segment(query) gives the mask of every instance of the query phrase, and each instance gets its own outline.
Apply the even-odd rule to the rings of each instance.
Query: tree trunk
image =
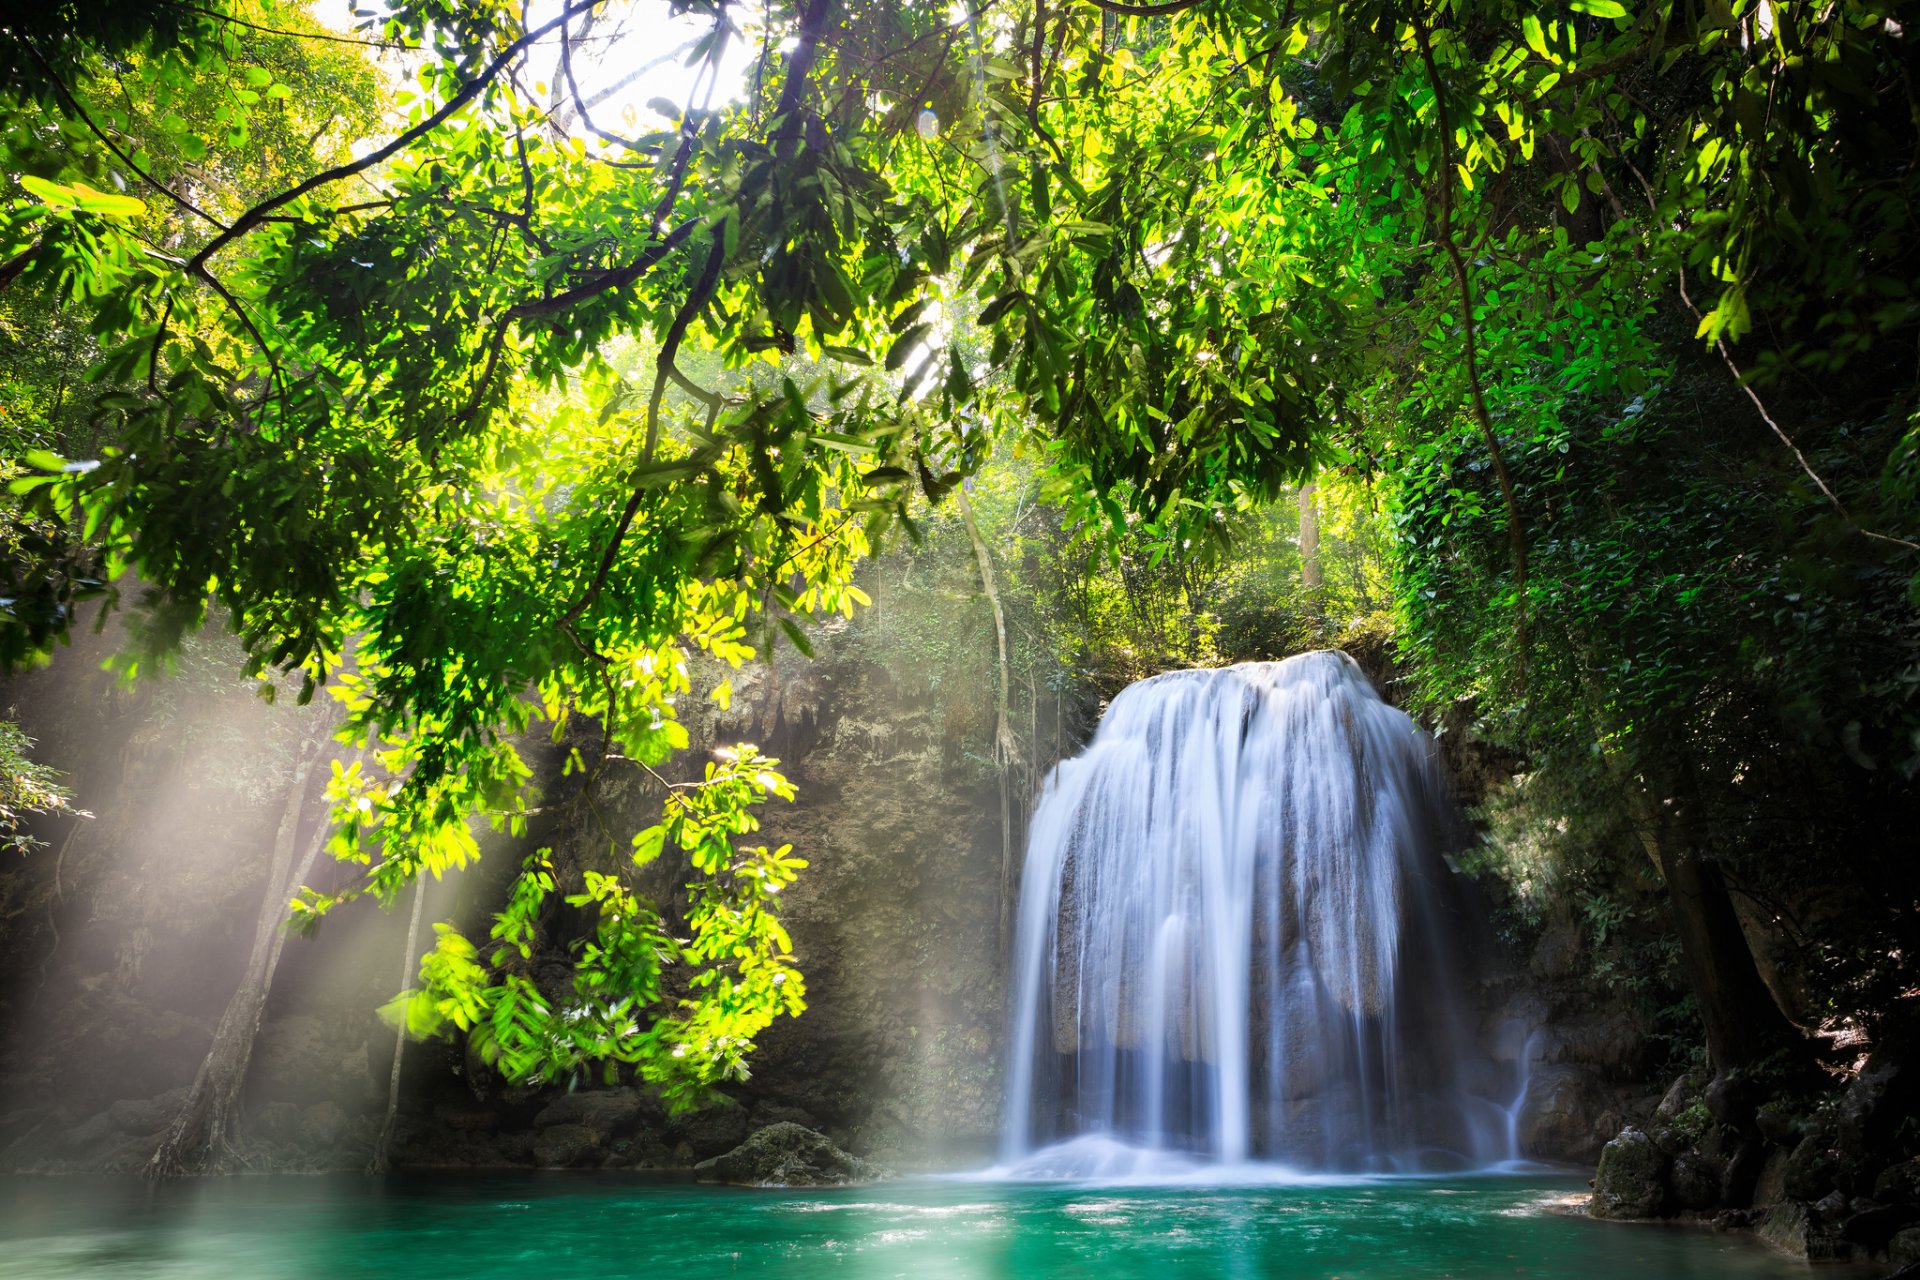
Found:
[[[1609,760],[1627,793],[1642,843],[1662,875],[1686,973],[1706,1036],[1713,1082],[1708,1091],[1709,1108],[1719,1122],[1748,1130],[1755,1110],[1774,1088],[1810,1065],[1807,1038],[1784,1014],[1761,976],[1718,862],[1704,851],[1694,796],[1682,775],[1659,800],[1615,761]],[[1683,775],[1687,765],[1681,760],[1675,773]]]
[[[1013,886],[1013,842],[1010,769],[1020,754],[1010,726],[1009,705],[1009,654],[1005,616],[995,585],[988,550],[979,532],[963,485],[956,492],[960,512],[974,552],[984,592],[991,606],[997,639],[998,673],[995,712],[994,751],[998,767],[1002,839],[999,924],[999,943],[1003,950],[1009,939]]]
[[[1666,883],[1684,959],[1707,1036],[1709,1056],[1716,1078],[1752,1070],[1785,1053],[1775,1065],[1786,1068],[1804,1043],[1800,1032],[1785,1018],[1760,975],[1718,863],[1689,849],[1668,854]]]
[[[396,1123],[404,1050],[407,1039],[407,1028],[404,1016],[397,1030],[394,1057],[390,1075],[389,1094],[384,1123],[375,1145],[368,1173],[384,1173],[390,1166],[390,1151]],[[402,960],[399,990],[406,990],[415,979],[416,953],[425,889],[425,876],[416,876],[415,888]]]
[[[317,763],[326,756],[327,735],[323,732],[304,746],[277,832],[252,949],[244,975],[225,1010],[192,1087],[144,1172],[153,1179],[210,1172],[232,1152],[239,1098],[285,936],[282,927],[290,899],[305,880],[325,843],[328,827],[323,817],[296,863],[295,854],[310,778]]]
[[[1302,563],[1302,585],[1318,610],[1323,587],[1323,572],[1319,556],[1319,525],[1317,507],[1317,485],[1308,481],[1300,487],[1297,498],[1299,517],[1299,547]]]

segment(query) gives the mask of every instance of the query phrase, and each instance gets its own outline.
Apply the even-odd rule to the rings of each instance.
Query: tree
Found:
[[[735,663],[817,614],[856,607],[855,564],[923,495],[937,501],[1011,431],[1041,443],[1067,528],[1201,559],[1222,549],[1234,517],[1320,465],[1387,473],[1410,535],[1407,620],[1436,660],[1456,603],[1480,611],[1467,679],[1487,697],[1521,707],[1544,677],[1542,547],[1554,537],[1540,474],[1582,412],[1619,418],[1660,397],[1670,356],[1700,341],[1736,375],[1867,370],[1914,339],[1910,52],[1903,6],[1848,2],[1819,9],[1575,0],[1548,9],[1501,0],[1016,3],[965,10],[901,0],[797,0],[765,8],[762,29],[705,0],[700,86],[665,129],[628,137],[592,116],[579,39],[629,8],[574,0],[525,20],[516,5],[405,0],[376,22],[379,41],[418,47],[422,92],[387,141],[220,215],[153,175],[91,109],[96,86],[70,83],[90,40],[138,46],[137,16],[107,35],[12,28],[15,106],[59,144],[12,153],[25,193],[5,223],[4,278],[61,289],[102,334],[118,448],[15,482],[37,519],[70,522],[148,584],[146,646],[159,654],[223,603],[253,662],[336,687],[374,764],[336,779],[337,853],[370,864],[359,890],[381,898],[475,856],[469,818],[523,830],[528,774],[511,740],[537,721],[594,720],[602,747],[576,761],[583,801],[611,763],[652,769],[686,741],[672,707],[695,649]],[[511,969],[553,883],[533,854],[486,953],[444,930],[409,1009],[421,1027],[477,1028],[510,1073],[550,1077],[596,1057],[628,1062],[680,1102],[743,1066],[753,1033],[799,1000],[763,895],[791,869],[783,853],[737,849],[750,801],[786,785],[746,749],[688,788],[664,784],[664,821],[635,845],[644,860],[674,839],[691,858],[702,903],[685,945],[614,877],[595,887],[603,933],[581,958],[574,1023]],[[1912,533],[1912,396],[1885,406],[1867,448],[1832,482],[1751,385],[1755,414],[1865,565],[1905,564]],[[236,14],[220,7],[146,18],[181,92],[212,68]],[[1710,877],[1673,895],[1683,932],[1737,965]],[[761,53],[739,102],[714,104],[722,50],[756,34]],[[158,254],[138,234],[148,199],[182,209],[180,241]],[[1623,702],[1620,716],[1564,719],[1598,746],[1642,720]],[[1709,1022],[1742,1016],[1740,985],[1703,984]],[[1691,339],[1662,329],[1668,292],[1701,311]],[[613,342],[635,342],[652,368],[631,384],[608,356]],[[686,1000],[662,997],[661,964],[696,968]],[[19,638],[15,659],[59,635],[57,612]],[[1475,573],[1437,582],[1452,550],[1473,552]],[[688,355],[719,352],[712,386],[688,375]],[[822,371],[803,383],[779,367],[804,352]],[[1745,1070],[1749,1051],[1723,1046],[1717,1067]]]

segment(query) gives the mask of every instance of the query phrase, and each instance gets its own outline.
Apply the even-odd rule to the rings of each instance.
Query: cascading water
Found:
[[[1507,1101],[1516,1083],[1475,1044],[1458,1003],[1464,906],[1441,853],[1454,819],[1427,737],[1379,696],[1347,655],[1318,651],[1280,662],[1164,674],[1132,685],[1113,701],[1087,751],[1057,768],[1032,818],[1015,941],[1013,1028],[1003,1155],[1005,1166],[1032,1176],[1114,1175],[1261,1159],[1314,1170],[1410,1171],[1486,1165],[1515,1157]]]

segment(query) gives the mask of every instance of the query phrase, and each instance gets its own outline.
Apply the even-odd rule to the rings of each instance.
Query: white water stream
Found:
[[[1467,910],[1441,854],[1454,818],[1427,736],[1379,697],[1350,657],[1319,651],[1280,662],[1164,674],[1135,684],[1115,698],[1086,752],[1056,769],[1032,819],[1015,936],[1012,1032],[1001,1168],[1019,1176],[1120,1177],[1269,1161],[1304,1170],[1407,1172],[1478,1167],[1515,1159],[1514,1078],[1476,1044],[1463,1009],[1459,945]]]

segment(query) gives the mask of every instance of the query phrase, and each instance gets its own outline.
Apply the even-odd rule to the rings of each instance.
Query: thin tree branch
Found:
[[[30,40],[21,40],[22,44],[76,117],[103,143],[114,156],[145,184],[168,198],[185,211],[224,231],[227,227],[219,219],[208,213],[146,172],[96,123],[80,102],[77,96],[61,79],[50,63]]]
[[[197,269],[220,250],[263,223],[269,213],[318,188],[357,175],[408,148],[441,125],[485,90],[505,68],[532,46],[602,0],[572,0],[557,17],[522,35],[455,93],[439,110],[381,147],[356,160],[322,171],[247,210],[231,225],[202,248],[189,265]]]
[[[1453,172],[1452,127],[1446,105],[1444,86],[1433,54],[1426,18],[1417,5],[1410,20],[1434,98],[1442,161],[1437,179],[1439,194],[1439,238],[1455,274],[1461,305],[1465,366],[1474,414],[1486,442],[1505,506],[1515,584],[1516,629],[1520,669],[1523,680],[1529,646],[1527,597],[1528,555],[1525,534],[1518,515],[1514,487],[1485,398],[1479,370],[1471,278],[1463,255],[1452,234]]]
[[[1868,530],[1858,523],[1835,493],[1815,470],[1800,448],[1772,416],[1734,359],[1724,338],[1716,336],[1714,346],[1741,389],[1754,406],[1762,421],[1791,453],[1804,473],[1849,527],[1870,540],[1885,542],[1911,550],[1920,551],[1920,544],[1901,538]],[[1685,270],[1682,266],[1678,278],[1680,298],[1698,320],[1702,314],[1692,301],[1687,290]]]
[[[387,51],[417,51],[421,46],[395,42],[371,40],[325,32],[303,32],[263,25],[243,20],[229,14],[171,0],[168,7],[184,12],[188,12],[260,33],[300,39],[353,45]]]
[[[553,314],[596,296],[625,286],[638,279],[677,249],[700,224],[698,220],[690,220],[676,227],[629,264],[609,270],[589,281],[556,295],[517,304],[503,314],[510,319],[522,319]]]

